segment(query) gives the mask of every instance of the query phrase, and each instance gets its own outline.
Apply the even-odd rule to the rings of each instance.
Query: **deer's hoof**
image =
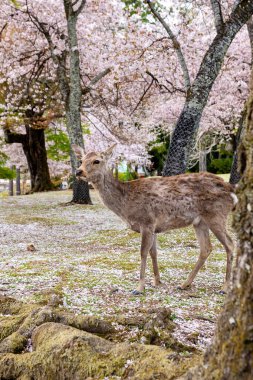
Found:
[[[140,295],[144,295],[142,294],[144,293],[138,290],[133,290],[131,293],[131,294],[136,296]]]
[[[163,284],[160,280],[159,282],[154,282],[153,281],[152,286],[156,288],[162,287],[165,287],[164,282]]]
[[[177,290],[186,290],[190,288],[190,285],[185,285],[187,286],[183,285],[179,285],[178,287],[177,285]]]

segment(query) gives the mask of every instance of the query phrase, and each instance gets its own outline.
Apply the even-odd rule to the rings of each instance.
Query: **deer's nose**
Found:
[[[83,171],[81,169],[77,169],[79,170],[76,170],[76,177],[80,177],[82,175]]]

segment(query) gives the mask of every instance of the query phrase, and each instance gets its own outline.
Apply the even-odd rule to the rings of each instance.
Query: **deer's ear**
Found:
[[[72,145],[71,146],[73,150],[73,151],[78,159],[81,159],[85,154],[84,150],[79,146],[74,144]]]
[[[102,154],[101,152],[101,157],[104,159],[108,160],[112,156],[114,148],[115,148],[117,144],[116,143],[114,144],[104,152]]]

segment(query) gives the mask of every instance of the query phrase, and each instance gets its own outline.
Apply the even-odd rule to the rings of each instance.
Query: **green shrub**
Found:
[[[226,157],[224,158],[220,158],[214,159],[210,162],[208,170],[213,173],[220,174],[229,173],[231,169],[233,157]]]
[[[137,174],[136,172],[127,170],[127,171],[123,173],[119,172],[118,175],[118,179],[121,181],[130,181],[138,178]]]
[[[0,167],[0,178],[3,179],[14,179],[16,175],[14,170],[11,169],[7,167]]]

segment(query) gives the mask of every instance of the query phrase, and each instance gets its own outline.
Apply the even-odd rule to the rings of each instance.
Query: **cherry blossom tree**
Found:
[[[157,8],[156,2],[146,1],[147,6],[154,17],[159,22],[169,38],[175,50],[182,74],[185,93],[185,97],[182,111],[179,116],[174,130],[169,152],[164,169],[164,174],[167,175],[177,174],[186,170],[187,163],[194,139],[199,126],[202,114],[208,101],[209,96],[215,81],[221,70],[225,56],[233,40],[238,32],[249,19],[253,12],[253,4],[250,0],[241,1],[237,1],[233,4],[227,1],[227,6],[224,11],[219,1],[211,1],[211,6],[215,29],[215,33],[210,29],[212,34],[211,40],[209,45],[205,44],[204,53],[201,58],[199,69],[197,62],[190,69],[186,59],[187,50],[189,45],[182,47],[180,39],[172,29],[169,21],[162,17],[160,12]],[[179,7],[179,11],[184,13],[189,20],[194,12],[197,14],[197,20],[202,10],[209,15],[207,2],[200,2],[201,6],[201,10],[194,10],[194,2],[187,11],[187,4],[183,7]],[[132,12],[142,5],[140,1],[127,1],[126,4],[132,6]],[[191,35],[190,21],[180,28],[182,36],[185,29]],[[210,28],[210,18],[205,20]],[[174,20],[177,20],[178,15],[174,15]],[[189,44],[189,37],[187,41]]]
[[[118,142],[118,156],[124,155],[132,161],[134,155],[137,161],[147,159],[146,146],[154,137],[154,126],[161,126],[165,133],[170,134],[177,122],[188,95],[188,82],[193,83],[206,50],[213,40],[215,35],[209,2],[201,1],[196,8],[195,2],[190,3],[174,2],[166,24],[174,23],[174,35],[181,48],[181,54],[174,38],[164,32],[164,27],[159,23],[145,23],[145,17],[151,22],[151,9],[141,21],[136,15],[130,18],[123,8],[123,2],[107,1],[89,1],[80,8],[82,1],[76,2],[72,9],[70,1],[65,4],[62,0],[45,2],[29,0],[21,3],[18,9],[9,6],[8,17],[3,17],[3,26],[8,18],[8,26],[15,25],[18,31],[12,41],[12,50],[16,56],[17,62],[23,51],[32,52],[46,61],[47,72],[42,81],[50,86],[54,85],[57,91],[51,97],[57,105],[55,112],[66,118],[71,142],[82,145],[82,132],[80,126],[88,125],[92,135],[85,136],[86,149],[103,149],[114,142]],[[243,28],[229,48],[222,67],[209,95],[200,123],[201,134],[216,129],[226,132],[234,128],[240,116],[240,110],[248,94],[249,46],[246,28]],[[27,70],[31,61],[23,60],[24,64],[4,74],[20,77],[19,70]],[[225,2],[222,8],[224,23],[228,22],[231,12],[231,2]],[[70,24],[76,28],[75,38],[70,39],[68,29],[68,16]],[[188,76],[181,68],[179,55],[183,55],[188,71]],[[72,172],[76,165],[75,158],[72,154]],[[29,36],[31,43],[27,45],[25,35]],[[78,126],[79,133],[75,132],[73,125]],[[71,102],[74,112],[69,112]],[[73,72],[76,79],[71,82]],[[135,143],[135,149],[131,148]]]
[[[56,3],[54,9],[56,13],[52,15],[52,4],[48,4],[44,6],[43,2],[33,3],[23,2],[14,10],[15,16],[15,22],[19,21],[19,29],[23,23],[23,30],[27,33],[26,27],[28,22],[33,36],[36,36],[36,40],[35,49],[38,56],[43,57],[44,61],[51,60],[50,64],[52,72],[48,79],[54,80],[57,79],[62,99],[66,118],[66,122],[71,144],[74,143],[83,146],[83,139],[81,126],[80,109],[81,98],[82,92],[80,78],[79,55],[76,28],[77,19],[85,4],[85,1],[78,2],[64,1]],[[87,183],[79,182],[75,182],[73,202],[91,203]],[[96,83],[100,78],[108,72],[108,68],[105,72],[101,73],[97,77],[90,81],[89,86],[85,87],[85,92],[88,93],[90,87]],[[71,152],[72,173],[74,174],[77,164],[75,156]],[[7,129],[8,142],[17,142],[16,138],[17,136],[10,138],[10,131]],[[83,197],[80,200],[80,193],[85,193]],[[57,20],[53,15],[59,14]],[[82,187],[81,192],[77,188]],[[55,70],[52,69],[55,64]],[[47,20],[44,16],[48,16]],[[33,39],[30,39],[31,44]]]

